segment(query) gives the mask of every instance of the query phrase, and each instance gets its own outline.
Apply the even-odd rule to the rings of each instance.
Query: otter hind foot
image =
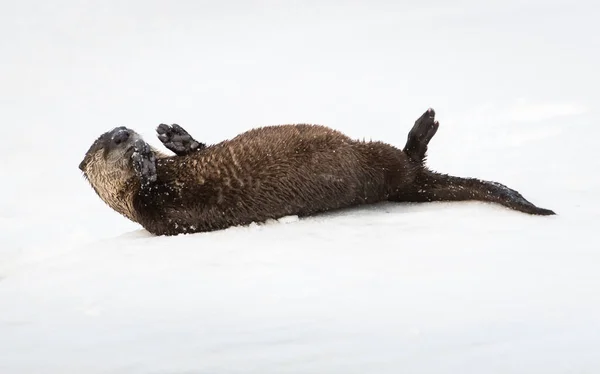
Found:
[[[159,139],[165,147],[179,156],[183,156],[198,150],[205,148],[205,145],[195,140],[187,131],[177,124],[170,125],[160,124],[156,130]]]
[[[414,126],[409,132],[407,142],[404,148],[404,152],[413,160],[417,162],[422,162],[427,151],[428,144],[439,128],[439,122],[435,120],[435,111],[430,107],[423,115],[416,120]]]
[[[156,158],[149,145],[141,139],[135,140],[132,157],[133,167],[137,176],[141,179],[142,185],[146,185],[151,182],[155,182],[157,178],[156,165]]]

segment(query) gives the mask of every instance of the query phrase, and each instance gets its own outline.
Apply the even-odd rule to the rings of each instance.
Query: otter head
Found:
[[[79,167],[85,177],[102,200],[112,208],[130,219],[135,220],[133,216],[132,198],[137,179],[133,168],[132,155],[134,151],[134,143],[142,137],[134,131],[125,127],[118,127],[103,134],[91,145]]]

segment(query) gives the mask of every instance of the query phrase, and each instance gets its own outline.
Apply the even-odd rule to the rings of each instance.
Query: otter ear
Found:
[[[79,169],[82,171],[85,171],[85,168],[87,164],[86,160],[85,159],[81,161],[79,165]]]

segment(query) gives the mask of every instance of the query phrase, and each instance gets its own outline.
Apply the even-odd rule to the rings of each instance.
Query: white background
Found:
[[[590,1],[436,1],[407,3],[403,1],[59,1],[0,2],[0,112],[2,135],[0,173],[0,373],[37,373],[594,373],[600,371],[600,214],[600,163],[597,158],[600,48],[597,3]],[[202,142],[214,143],[259,125],[302,122],[326,124],[357,138],[383,140],[402,147],[414,120],[431,106],[442,124],[430,147],[429,165],[438,171],[499,181],[516,189],[532,202],[559,213],[553,217],[533,217],[483,203],[385,204],[315,217],[178,237],[154,237],[103,205],[76,168],[89,146],[100,133],[119,125],[130,126],[158,146],[153,130],[160,122],[181,124]]]

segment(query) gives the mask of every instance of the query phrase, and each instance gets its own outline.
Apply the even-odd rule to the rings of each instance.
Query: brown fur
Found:
[[[166,156],[156,152],[156,182],[144,184],[136,174],[130,160],[131,144],[117,148],[108,145],[111,133],[104,134],[91,147],[80,166],[98,195],[113,209],[157,235],[171,235],[215,230],[293,215],[304,216],[341,208],[385,201],[479,200],[496,202],[517,210],[535,214],[553,214],[553,212],[533,206],[515,191],[496,183],[448,176],[429,171],[420,159],[414,160],[404,151],[386,143],[354,140],[337,131],[323,126],[299,124],[262,127],[248,131],[233,138],[183,156]],[[132,131],[130,142],[140,137]]]

